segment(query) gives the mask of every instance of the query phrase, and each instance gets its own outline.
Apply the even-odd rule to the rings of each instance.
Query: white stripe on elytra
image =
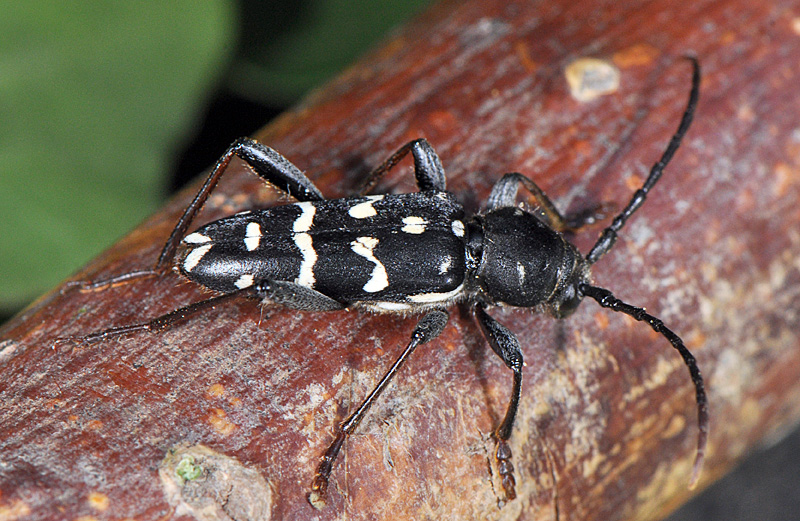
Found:
[[[212,245],[207,243],[206,245],[198,247],[191,251],[186,257],[184,261],[183,267],[186,272],[191,272],[197,265],[205,254],[211,249]]]
[[[408,296],[407,299],[412,302],[421,303],[430,303],[447,301],[457,296],[463,289],[463,284],[449,292],[441,293],[431,292]]]
[[[295,205],[301,209],[301,215],[294,221],[293,230],[296,233],[308,232],[311,228],[313,224],[313,220],[316,212],[316,207],[310,202],[300,202]]]
[[[190,244],[200,244],[207,243],[211,241],[210,237],[204,235],[196,232],[191,234],[184,237],[183,242]]]
[[[244,242],[248,251],[252,251],[258,248],[262,235],[261,228],[259,223],[251,222],[247,224],[245,235]]]
[[[370,280],[361,288],[366,292],[373,293],[382,290],[388,286],[388,279],[386,269],[379,260],[374,256],[373,251],[380,241],[373,237],[358,237],[356,240],[351,242],[351,249],[357,254],[365,258],[375,265],[372,272]]]
[[[424,218],[416,216],[412,216],[401,219],[404,225],[401,229],[401,231],[411,234],[422,234],[426,228],[427,222]]]
[[[312,288],[316,282],[313,269],[317,260],[317,255],[313,245],[312,237],[307,233],[312,227],[316,209],[312,202],[301,202],[295,204],[301,209],[301,213],[293,223],[294,241],[301,253],[302,259],[298,275],[294,282],[301,285]]]
[[[380,200],[385,196],[381,195],[375,195],[373,196],[366,196],[368,200],[364,202],[355,205],[348,210],[348,214],[352,217],[358,219],[363,219],[375,216],[377,212],[373,206],[373,203]]]
[[[458,237],[463,237],[465,234],[465,230],[464,225],[461,220],[456,220],[451,223],[452,230],[454,234]]]
[[[379,301],[375,302],[368,303],[368,308],[374,308],[385,311],[396,312],[409,311],[412,307],[410,304],[393,302],[389,301]]]
[[[294,242],[300,250],[302,256],[302,260],[297,278],[293,282],[311,288],[313,288],[316,281],[313,271],[314,266],[317,260],[317,255],[313,245],[311,236],[307,233],[298,233],[294,235]]]

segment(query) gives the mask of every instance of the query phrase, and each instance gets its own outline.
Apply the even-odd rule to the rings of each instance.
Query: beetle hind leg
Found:
[[[170,270],[178,248],[189,227],[228,167],[234,156],[244,161],[256,175],[276,188],[300,201],[320,201],[325,199],[319,190],[305,174],[281,154],[269,147],[255,140],[248,138],[239,138],[231,144],[214,166],[200,189],[179,219],[162,249],[153,269],[131,272],[105,279],[91,281],[69,282],[61,289],[62,294],[76,287],[83,291],[96,291],[124,284],[143,278],[162,275]]]
[[[65,343],[93,344],[98,342],[125,336],[141,332],[158,332],[167,330],[179,323],[204,310],[214,308],[215,306],[246,293],[247,289],[235,292],[224,294],[187,305],[144,322],[109,328],[94,332],[84,336],[75,336],[61,337],[54,340],[53,348]]]
[[[273,280],[263,280],[253,285],[253,294],[262,301],[275,303],[291,309],[316,312],[340,310],[346,308],[344,304],[320,292],[308,287],[292,282]]]

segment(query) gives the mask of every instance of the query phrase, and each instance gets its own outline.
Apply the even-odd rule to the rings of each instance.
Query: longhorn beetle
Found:
[[[248,297],[302,311],[316,312],[356,308],[382,313],[423,314],[403,352],[360,406],[336,427],[334,439],[321,458],[308,499],[318,509],[325,505],[329,476],[342,445],[417,346],[437,338],[448,321],[447,307],[460,302],[470,305],[488,343],[513,374],[512,394],[504,417],[493,434],[497,445],[495,456],[506,499],[515,499],[515,481],[509,443],[521,393],[523,357],[516,336],[486,312],[494,305],[544,309],[557,319],[570,315],[586,296],[603,307],[627,314],[664,336],[683,358],[695,387],[699,432],[691,485],[696,482],[704,457],[709,417],[703,381],[695,359],[679,337],[654,316],[615,297],[610,291],[591,284],[590,267],[613,247],[620,229],[642,204],[673,156],[690,125],[699,95],[700,73],[698,61],[692,57],[693,71],[691,93],[678,128],[641,188],[604,231],[586,257],[560,234],[572,227],[533,181],[518,173],[507,173],[494,185],[484,211],[466,220],[463,207],[445,187],[445,174],[438,155],[424,138],[409,142],[370,173],[361,195],[327,201],[314,184],[294,165],[273,149],[246,137],[235,141],[218,161],[197,195],[182,214],[153,269],[124,274],[104,281],[77,283],[84,289],[93,290],[143,277],[164,274],[174,265],[185,278],[222,294],[190,305],[142,323],[106,329],[79,338],[69,337],[58,341],[96,342],[141,331],[161,331],[188,316],[235,296]],[[296,203],[235,214],[206,224],[187,236],[188,228],[235,155],[243,159],[259,177],[296,199]],[[366,195],[375,183],[410,152],[419,192],[393,195]],[[516,205],[519,187],[527,189],[539,205],[542,215],[534,215]]]

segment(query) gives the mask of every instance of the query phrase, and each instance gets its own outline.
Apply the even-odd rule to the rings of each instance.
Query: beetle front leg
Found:
[[[486,312],[483,305],[477,305],[475,311],[477,318],[485,337],[494,351],[513,372],[513,384],[511,398],[504,418],[493,434],[498,443],[495,455],[502,484],[507,500],[512,500],[516,498],[514,471],[511,461],[512,453],[508,440],[512,432],[521,394],[523,359],[519,342],[515,335]]]
[[[604,218],[613,205],[605,204],[600,204],[573,215],[564,215],[559,211],[541,188],[533,181],[522,174],[514,172],[505,174],[494,186],[488,199],[486,211],[490,211],[498,208],[509,207],[516,207],[519,187],[523,186],[529,191],[547,222],[554,229],[560,232],[575,231],[586,225],[594,223]]]

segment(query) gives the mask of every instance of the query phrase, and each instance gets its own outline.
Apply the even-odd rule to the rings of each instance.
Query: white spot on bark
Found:
[[[600,96],[609,94],[618,90],[620,83],[620,71],[612,62],[600,59],[583,57],[572,62],[565,68],[565,76],[572,96],[578,101],[587,102]]]

